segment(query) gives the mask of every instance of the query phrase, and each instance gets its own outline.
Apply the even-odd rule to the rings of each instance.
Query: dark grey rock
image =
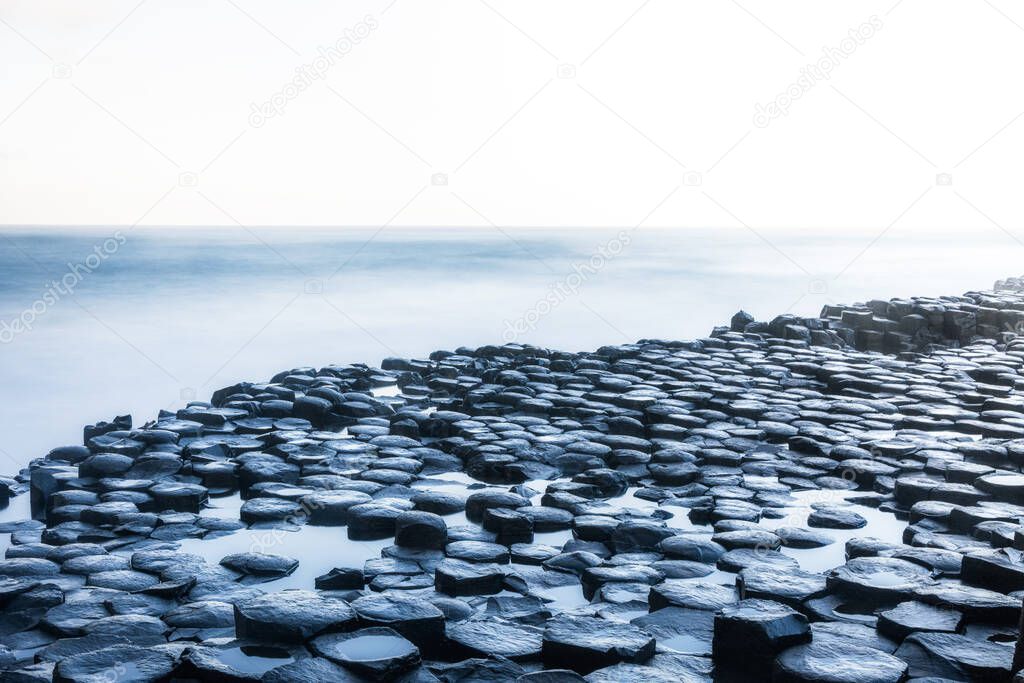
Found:
[[[789,569],[760,565],[746,568],[740,571],[737,577],[737,585],[741,599],[755,598],[773,600],[786,604],[795,609],[800,609],[804,601],[823,595],[826,591],[826,580],[824,575],[805,572],[798,569]]]
[[[943,633],[915,633],[907,637],[894,655],[909,664],[909,677],[916,678],[931,677],[945,679],[979,681],[1003,681],[1009,677],[1013,649],[998,644],[975,640],[962,635]]]
[[[300,505],[294,502],[279,498],[257,497],[245,501],[240,510],[240,517],[244,522],[253,523],[287,521],[294,521],[298,524],[305,520],[305,514]]]
[[[712,655],[712,646],[715,613],[707,610],[695,610],[677,607],[667,607],[645,616],[634,618],[631,623],[655,637],[659,651],[667,651],[690,655],[708,656]]]
[[[366,595],[355,600],[351,603],[358,615],[361,623],[372,626],[385,626],[393,629],[415,644],[424,652],[432,655],[436,653],[443,640],[445,627],[445,617],[443,612],[434,604],[426,599],[398,594],[384,593]]]
[[[327,525],[338,526],[346,524],[348,520],[348,511],[351,507],[371,502],[372,498],[368,494],[357,491],[328,490],[319,491],[303,496],[300,500],[300,505],[308,512],[308,523],[314,525]]]
[[[650,659],[655,653],[655,639],[637,627],[629,624],[622,624],[591,617],[576,617],[564,615],[549,620],[543,633],[542,659],[546,668],[567,668],[583,674],[622,662],[641,663]]]
[[[408,511],[400,514],[395,521],[396,535],[396,544],[400,546],[440,550],[444,548],[447,542],[447,527],[442,517],[434,513],[419,511]]]
[[[123,680],[152,681],[158,680],[170,674],[175,665],[175,659],[168,653],[147,648],[130,645],[116,645],[103,649],[68,656],[57,663],[54,670],[53,679],[55,683],[103,683],[110,680],[119,680],[126,676],[131,677]]]
[[[384,627],[373,627],[361,629],[350,633],[329,633],[315,637],[310,642],[310,648],[316,654],[334,662],[355,673],[373,680],[393,680],[402,674],[418,667],[420,663],[420,653],[417,647],[392,629]]]
[[[659,549],[667,556],[672,558],[709,563],[713,563],[727,551],[724,547],[708,538],[683,535],[676,535],[662,540],[659,545]]]
[[[279,578],[291,574],[299,565],[299,561],[285,556],[255,552],[246,552],[227,555],[219,561],[221,565],[239,573],[250,576],[263,577],[269,579]]]
[[[778,654],[788,648],[812,641],[808,619],[802,614],[778,602],[752,599],[724,607],[714,618],[713,658],[720,668],[749,672],[763,676],[770,668],[773,661]]]
[[[855,511],[846,507],[820,504],[815,507],[810,514],[807,521],[808,526],[836,529],[853,529],[862,528],[867,525],[867,520]]]
[[[738,601],[736,590],[730,587],[713,584],[682,580],[668,579],[651,588],[648,601],[652,612],[670,606],[702,610],[717,611]]]
[[[458,541],[448,544],[445,548],[445,553],[449,557],[470,562],[476,562],[502,564],[507,564],[510,560],[510,553],[508,547],[500,544],[477,541]]]
[[[939,632],[954,633],[959,631],[964,616],[954,609],[938,607],[915,601],[906,601],[891,609],[879,612],[877,628],[878,632],[898,642],[914,632]]]
[[[1024,589],[1024,552],[1011,548],[972,550],[963,555],[961,577],[964,582],[1005,593]]]
[[[321,683],[328,680],[334,683],[363,683],[365,678],[349,671],[329,660],[321,657],[307,657],[272,669],[263,675],[262,680],[266,683]]]
[[[357,568],[335,568],[323,575],[316,577],[315,582],[315,587],[319,590],[344,590],[361,589],[366,581],[362,570]]]
[[[485,563],[473,563],[450,558],[444,560],[435,570],[435,584],[438,591],[453,596],[482,595],[495,594],[501,591],[504,580],[504,574],[498,565]]]
[[[775,660],[771,679],[780,683],[806,683],[827,681],[831,683],[898,683],[904,680],[908,668],[906,662],[879,650],[847,643],[838,644],[830,641],[816,642],[790,648],[782,652]]]
[[[932,584],[930,572],[919,565],[893,558],[877,557],[860,557],[849,560],[845,565],[830,572],[827,579],[830,588],[852,595],[875,600],[904,600],[913,597],[915,592]]]
[[[238,637],[275,642],[300,642],[320,632],[349,629],[356,621],[356,612],[347,602],[315,592],[299,590],[287,590],[250,599],[235,604],[235,624]]]
[[[499,617],[469,618],[454,624],[449,624],[446,630],[448,639],[458,647],[461,655],[466,658],[481,657],[501,657],[520,662],[538,660],[541,654],[543,629]]]

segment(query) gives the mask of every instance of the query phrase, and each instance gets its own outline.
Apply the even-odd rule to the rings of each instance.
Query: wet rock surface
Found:
[[[361,365],[292,368],[264,382],[241,382],[138,426],[127,415],[83,429],[83,445],[58,447],[0,486],[8,506],[0,512],[0,681],[215,680],[248,681],[667,681],[754,680],[880,683],[909,679],[1008,680],[1024,583],[1024,340],[1014,334],[1024,317],[1024,280],[1010,278],[988,292],[827,307],[819,318],[784,316],[763,323],[741,313],[706,338],[686,342],[649,340],[576,354],[511,344],[435,352],[428,359],[386,359],[379,368]]]

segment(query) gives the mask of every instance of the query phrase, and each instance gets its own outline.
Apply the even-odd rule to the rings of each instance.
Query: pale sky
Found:
[[[1024,7],[1009,0],[801,2],[635,0],[628,2],[491,0],[346,2],[242,0],[0,0],[0,224],[319,225],[679,226],[773,228],[967,229],[1024,236],[1023,202],[1024,96],[1018,69],[1024,62]],[[288,81],[317,66],[318,53],[342,39],[344,51],[303,91],[281,94]],[[787,90],[796,96],[777,117],[755,114]],[[275,99],[279,113],[254,122],[252,107]]]

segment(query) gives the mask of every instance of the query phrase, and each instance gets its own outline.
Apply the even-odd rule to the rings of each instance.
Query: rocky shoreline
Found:
[[[817,319],[784,315],[764,324],[741,312],[707,338],[685,342],[650,340],[574,354],[514,344],[433,353],[428,359],[288,370],[263,383],[241,383],[135,428],[129,416],[85,427],[83,445],[56,448],[14,478],[0,480],[0,537],[11,536],[0,569],[0,683],[8,681],[587,681],[820,681],[882,683],[910,680],[1010,681],[1024,584],[1024,278],[958,297],[880,301],[826,308]]]

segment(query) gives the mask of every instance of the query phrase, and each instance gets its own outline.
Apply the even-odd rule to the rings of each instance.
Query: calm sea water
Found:
[[[649,337],[686,339],[703,335],[742,307],[762,319],[785,311],[815,315],[823,304],[896,296],[949,294],[990,287],[995,279],[1020,273],[1019,245],[1001,233],[961,235],[906,235],[893,230],[874,242],[878,231],[800,232],[729,230],[709,231],[640,229],[623,235],[614,230],[319,229],[69,228],[0,228],[0,467],[8,475],[56,445],[80,442],[82,424],[132,412],[137,424],[236,381],[266,379],[280,370],[307,365],[378,361],[390,355],[423,356],[434,350],[515,340],[570,350],[582,350]]]

